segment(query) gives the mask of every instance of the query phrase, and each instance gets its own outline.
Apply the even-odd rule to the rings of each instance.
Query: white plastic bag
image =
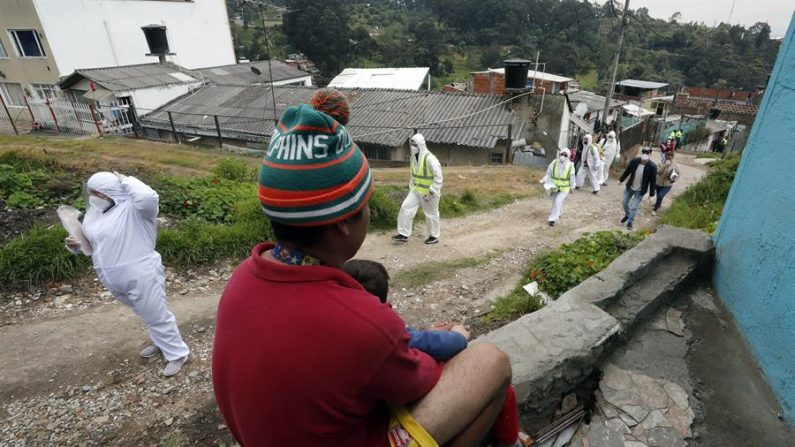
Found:
[[[82,227],[78,218],[81,212],[72,206],[62,205],[57,208],[57,214],[63,226],[71,237],[75,238],[80,243],[81,251],[86,255],[90,256],[93,252],[92,248],[82,231]]]

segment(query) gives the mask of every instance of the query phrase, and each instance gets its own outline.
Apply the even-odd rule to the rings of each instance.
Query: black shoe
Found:
[[[602,183],[601,185],[602,187],[606,187],[607,185],[606,181],[605,183]]]
[[[550,221],[548,222],[549,226],[553,226],[555,225],[555,221]]]
[[[408,237],[400,234],[398,234],[393,236],[392,235],[392,240],[398,242],[408,242]]]
[[[622,222],[622,224],[626,222],[627,222],[628,218],[628,216],[624,216],[620,221],[621,224]]]
[[[425,240],[425,244],[435,244],[439,242],[439,239],[435,237],[430,236]]]
[[[627,226],[627,230],[632,231],[633,229],[633,225],[632,223],[628,223]]]
[[[599,191],[593,191],[592,193],[593,195],[597,195]]]

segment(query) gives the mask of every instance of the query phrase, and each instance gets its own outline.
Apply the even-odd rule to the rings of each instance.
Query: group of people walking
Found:
[[[533,443],[519,428],[516,396],[511,385],[511,364],[505,352],[487,342],[468,347],[469,329],[457,323],[422,331],[409,328],[387,302],[389,276],[383,265],[370,261],[351,262],[367,235],[370,217],[369,201],[374,187],[368,161],[345,129],[350,111],[347,100],[339,92],[320,90],[309,103],[289,108],[283,113],[260,169],[258,200],[274,234],[274,242],[258,244],[231,277],[218,306],[212,361],[213,385],[217,403],[232,434],[241,445],[305,445],[391,447],[437,447],[441,445],[480,445],[485,439],[500,447],[524,447]],[[88,181],[89,207],[79,233],[65,238],[66,248],[77,254],[89,246],[94,268],[102,284],[146,323],[151,343],[140,352],[141,357],[164,356],[163,376],[178,374],[190,353],[166,304],[164,268],[155,247],[159,194],[136,178],[113,172],[97,172]],[[588,179],[595,195],[607,184],[611,166],[621,150],[614,131],[595,142],[588,134],[577,151],[562,149],[542,180],[554,200],[548,224],[558,222],[565,198]],[[437,244],[440,233],[439,204],[443,179],[440,161],[429,151],[421,133],[410,136],[409,191],[401,207],[393,240],[405,244],[411,235],[413,219],[420,206],[425,214],[428,234],[425,244]],[[659,168],[650,158],[651,148],[644,148],[640,156],[631,160],[618,181],[625,182],[623,223],[631,230],[639,204],[646,194],[657,197],[654,213],[679,175],[670,150]],[[313,156],[293,158],[295,144],[307,144]]]
[[[567,148],[560,150],[558,157],[549,164],[545,175],[540,181],[549,193],[552,201],[552,208],[548,218],[548,224],[553,227],[561,217],[564,202],[572,190],[584,188],[586,177],[591,184],[592,194],[597,195],[602,187],[607,185],[611,167],[620,153],[620,145],[614,131],[610,131],[595,144],[592,135],[585,134],[580,145],[574,153]],[[668,142],[661,144],[662,159],[660,168],[650,159],[652,151],[650,147],[644,147],[639,157],[631,160],[619,179],[620,184],[627,180],[622,201],[624,214],[619,223],[626,224],[627,230],[632,230],[636,214],[644,196],[657,197],[651,213],[656,216],[663,199],[680,175],[678,167],[674,164],[675,138],[681,139],[681,130],[678,136],[673,132]]]

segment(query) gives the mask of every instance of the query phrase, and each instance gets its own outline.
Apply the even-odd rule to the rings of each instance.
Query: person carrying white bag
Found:
[[[140,356],[147,358],[162,354],[167,362],[162,374],[166,376],[172,376],[179,372],[187,360],[190,351],[181,336],[174,316],[167,307],[165,291],[165,274],[160,255],[155,249],[156,237],[156,219],[159,209],[159,196],[153,189],[136,178],[117,173],[98,172],[88,179],[89,206],[81,228],[89,247],[94,268],[102,284],[121,302],[132,309],[146,324],[152,344],[141,351]],[[73,253],[87,253],[78,236],[70,231],[70,235],[65,240],[66,247]]]

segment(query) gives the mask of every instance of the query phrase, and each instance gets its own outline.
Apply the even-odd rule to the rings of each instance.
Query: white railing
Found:
[[[88,104],[68,100],[63,98],[37,99],[27,98],[27,105],[36,127],[60,133],[69,133],[81,135],[125,135],[134,133],[134,120],[133,113],[129,105],[116,102]]]

